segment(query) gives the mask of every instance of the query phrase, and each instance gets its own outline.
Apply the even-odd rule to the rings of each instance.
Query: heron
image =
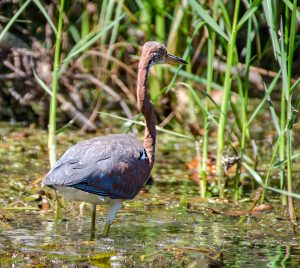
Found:
[[[68,149],[54,165],[42,181],[42,186],[46,186],[56,189],[67,201],[75,201],[89,203],[93,205],[94,211],[96,211],[96,205],[103,204],[108,204],[109,206],[103,234],[107,236],[113,221],[122,204],[126,200],[133,199],[139,192],[148,179],[154,164],[155,156],[156,133],[155,122],[155,114],[153,106],[147,92],[147,80],[149,73],[150,67],[155,64],[160,64],[167,63],[172,65],[179,64],[187,64],[187,62],[183,59],[168,53],[166,48],[163,44],[153,41],[145,43],[142,48],[142,52],[138,66],[137,87],[137,110],[144,115],[145,122],[144,139],[143,144],[131,134],[113,134],[92,138],[81,142]],[[95,222],[92,222],[92,226],[95,226]]]

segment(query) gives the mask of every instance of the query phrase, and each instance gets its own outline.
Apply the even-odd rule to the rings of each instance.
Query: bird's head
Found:
[[[142,53],[142,57],[150,66],[154,64],[160,64],[167,63],[172,65],[181,64],[187,64],[187,62],[183,59],[179,57],[172,55],[168,53],[166,47],[162,44],[158,42],[152,41],[148,42],[146,42],[143,47]]]

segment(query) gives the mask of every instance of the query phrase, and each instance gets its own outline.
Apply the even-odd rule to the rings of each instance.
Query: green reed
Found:
[[[207,181],[207,171],[208,149],[208,141],[210,128],[209,127],[209,121],[207,116],[204,116],[204,120],[203,124],[204,128],[203,147],[202,158],[202,162],[200,174],[200,183],[201,197],[206,197]],[[207,68],[207,79],[206,94],[210,97],[212,87],[213,73],[213,63],[215,51],[216,41],[216,36],[215,31],[208,30],[208,40],[207,44],[208,48],[207,53],[208,57]],[[213,18],[215,19],[217,18],[218,2],[219,1],[215,1],[213,8]],[[205,107],[209,114],[209,106],[210,100],[206,97]]]
[[[57,106],[57,95],[59,79],[60,58],[61,52],[61,41],[62,37],[63,19],[64,5],[66,1],[62,0],[60,2],[59,16],[58,23],[58,29],[56,37],[56,41],[55,50],[53,70],[52,85],[52,92],[50,104],[49,119],[48,141],[49,159],[51,167],[55,164],[56,160],[56,128]]]
[[[240,1],[238,0],[235,3],[234,14],[232,26],[231,36],[229,42],[227,52],[227,56],[225,77],[223,86],[224,94],[222,102],[220,115],[219,118],[218,138],[217,143],[218,143],[217,152],[217,171],[218,185],[220,193],[219,194],[222,199],[225,195],[224,190],[224,183],[222,161],[222,156],[224,148],[225,134],[226,123],[227,117],[228,105],[231,92],[231,81],[232,83],[231,74],[231,70],[233,62],[233,59],[236,47],[237,26],[238,18],[238,14],[240,5]]]
[[[293,7],[291,21],[290,25],[288,54],[287,65],[287,79],[286,83],[287,89],[286,99],[287,103],[287,118],[288,122],[292,119],[292,100],[290,92],[292,73],[292,68],[294,59],[295,45],[296,20],[297,0],[293,0]],[[287,132],[286,147],[287,169],[287,190],[291,193],[293,190],[292,167],[292,146],[293,142],[292,135],[292,126],[287,125]],[[295,223],[296,221],[296,216],[292,197],[288,195],[288,204],[290,220]],[[286,6],[286,11],[288,8]],[[283,42],[282,43],[283,46]]]
[[[252,20],[253,19],[249,18],[247,28],[247,34],[246,51],[245,68],[244,73],[245,77],[244,88],[240,94],[241,100],[242,127],[242,131],[241,135],[242,135],[240,143],[240,157],[242,162],[244,160],[243,159],[245,152],[246,141],[247,135],[249,139],[249,133],[247,125],[247,110],[248,106],[249,84],[249,76],[251,59],[252,45],[252,40],[251,36],[252,28]],[[241,162],[238,162],[237,172],[235,180],[235,190],[234,199],[237,200],[239,196],[239,184],[241,177]],[[252,4],[252,1],[250,1],[250,4]]]

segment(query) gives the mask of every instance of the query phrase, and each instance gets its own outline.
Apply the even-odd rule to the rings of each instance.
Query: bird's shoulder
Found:
[[[110,174],[122,174],[124,169],[131,169],[134,165],[136,168],[143,167],[147,168],[147,156],[142,144],[132,135],[120,134],[113,134],[111,135],[97,137],[83,141],[69,148],[54,165],[48,173],[43,181],[43,185],[73,185],[89,178],[93,178],[97,175],[102,176]]]
[[[127,134],[109,134],[111,135],[102,136],[93,138],[80,142],[73,146],[68,149],[62,156],[59,160],[54,167],[62,164],[69,163],[73,163],[79,161],[82,163],[86,161],[90,161],[93,159],[97,159],[120,156],[120,157],[125,155],[131,158],[139,158],[140,154],[144,149],[142,144],[133,135]]]

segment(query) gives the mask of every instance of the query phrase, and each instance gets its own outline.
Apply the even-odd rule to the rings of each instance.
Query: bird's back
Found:
[[[151,169],[145,150],[140,142],[133,135],[115,134],[90,139],[79,143],[68,149],[56,163],[43,180],[43,185],[53,186],[51,187],[60,186],[71,187],[91,193],[116,199],[131,199],[135,197],[149,177]]]

